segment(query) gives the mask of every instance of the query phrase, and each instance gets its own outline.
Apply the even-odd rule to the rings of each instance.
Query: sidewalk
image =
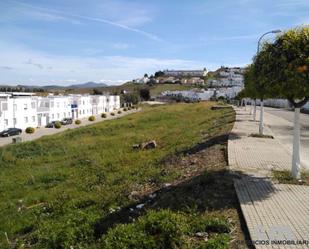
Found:
[[[236,121],[228,142],[228,155],[230,170],[236,173],[239,179],[235,180],[234,184],[240,204],[251,238],[254,243],[256,248],[309,248],[309,187],[305,186],[282,184],[275,184],[271,182],[270,178],[272,170],[290,170],[291,166],[291,155],[288,149],[281,144],[277,139],[259,138],[249,137],[249,135],[258,132],[258,122],[252,121],[252,115],[249,115],[249,107],[246,112],[243,108],[235,108],[236,114]],[[272,131],[266,126],[264,130],[266,135],[273,135]],[[281,243],[290,243],[288,244],[274,244],[275,239]],[[302,243],[296,241],[303,241]]]

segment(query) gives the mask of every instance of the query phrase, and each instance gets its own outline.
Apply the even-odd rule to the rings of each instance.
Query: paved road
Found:
[[[265,110],[265,122],[271,129],[276,137],[290,152],[292,151],[293,137],[293,128],[294,112],[286,110],[266,107]],[[306,166],[309,170],[309,114],[301,114],[300,122],[301,126],[301,158],[302,164]]]
[[[87,118],[81,119],[82,123],[79,125],[74,124],[63,126],[59,129],[51,128],[44,128],[46,127],[37,128],[34,134],[26,134],[23,130],[23,133],[18,137],[22,137],[22,141],[29,141],[37,139],[43,136],[50,135],[51,135],[62,132],[69,129],[74,129],[79,127],[88,125],[107,120],[119,118],[126,115],[139,111],[134,109],[126,112],[122,112],[121,114],[117,114],[114,116],[108,115],[106,119],[101,118],[100,115],[97,116],[95,121],[91,122]],[[19,136],[13,136],[11,137],[0,137],[0,147],[6,145],[11,144],[12,142],[12,138],[17,137]]]

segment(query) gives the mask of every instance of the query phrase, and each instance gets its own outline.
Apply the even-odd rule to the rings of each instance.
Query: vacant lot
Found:
[[[196,104],[182,104],[152,107],[145,107],[142,112],[130,115],[119,120],[113,120],[74,130],[66,131],[60,134],[21,144],[8,146],[0,149],[0,248],[71,248],[113,248],[113,239],[117,238],[117,230],[123,235],[123,230],[132,232],[158,219],[169,220],[161,227],[164,231],[150,229],[154,233],[146,234],[147,243],[158,243],[164,241],[173,248],[186,248],[182,245],[201,245],[201,248],[217,248],[217,241],[222,241],[224,247],[234,238],[243,239],[237,210],[238,206],[231,177],[226,170],[226,133],[230,131],[234,121],[233,109],[210,111],[211,103],[198,103]],[[180,245],[165,240],[164,229],[169,228],[168,221],[179,226],[182,233],[177,233],[174,239],[184,242]],[[132,145],[154,139],[159,146],[152,150],[143,150],[133,149]],[[119,223],[127,223],[140,216],[139,220],[132,223],[132,227],[113,227]],[[196,220],[197,224],[191,224],[191,228],[181,228],[185,219]],[[151,213],[143,219],[148,210],[168,210],[161,213]],[[207,240],[216,247],[203,247]],[[201,231],[195,231],[195,227],[200,227]],[[205,224],[199,223],[203,219]]]

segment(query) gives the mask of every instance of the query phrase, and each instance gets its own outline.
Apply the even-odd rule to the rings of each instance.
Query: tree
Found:
[[[164,76],[164,72],[160,71],[156,72],[155,75],[156,79],[157,77],[161,77]]]
[[[256,100],[258,95],[256,87],[256,79],[254,76],[254,68],[252,63],[251,65],[247,66],[246,70],[245,68],[244,76],[245,94],[248,98],[249,97],[254,100],[254,107],[253,116],[253,120],[256,121]],[[251,106],[252,108],[252,104],[251,102]]]
[[[149,89],[145,88],[143,89],[141,89],[140,92],[140,98],[145,101],[148,101],[150,98],[150,93]]]
[[[260,99],[260,113],[259,130],[259,134],[263,136],[264,124],[264,102],[265,98],[269,97],[273,97],[275,93],[272,88],[271,79],[270,74],[271,76],[271,68],[268,64],[268,62],[272,59],[271,56],[272,56],[271,49],[271,44],[265,43],[261,50],[254,59],[252,71],[252,76],[254,79],[254,87],[256,91],[256,97]]]
[[[135,105],[138,104],[138,103],[140,99],[139,100],[139,95],[135,93],[130,93],[122,95],[121,96],[121,100],[122,104],[127,103],[125,104],[131,103]]]
[[[102,95],[103,93],[103,92],[96,88],[93,89],[93,94],[96,95]]]
[[[263,62],[267,72],[264,76],[264,79],[269,81],[271,88],[271,93],[280,96],[285,96],[295,108],[294,119],[293,157],[292,162],[292,176],[298,180],[300,177],[300,124],[299,125],[300,108],[308,102],[309,98],[309,26],[299,27],[288,31],[279,36],[273,44],[267,44],[263,51],[269,54]]]

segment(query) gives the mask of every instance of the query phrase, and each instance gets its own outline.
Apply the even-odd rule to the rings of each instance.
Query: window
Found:
[[[2,111],[7,111],[8,109],[8,103],[2,103]]]
[[[66,113],[64,111],[64,119],[66,117]]]
[[[24,104],[24,108],[26,111],[28,107],[26,103]]]
[[[17,119],[15,118],[13,118],[13,124],[16,125],[17,123]]]
[[[60,106],[60,103],[58,101],[57,103],[57,108],[61,107]]]
[[[8,125],[8,119],[4,119],[4,122],[7,127]]]
[[[54,102],[51,102],[51,106],[53,109],[54,106]]]
[[[24,117],[25,124],[26,123],[28,123],[28,117]]]
[[[17,105],[15,103],[13,106],[13,110],[16,111],[17,111]]]
[[[68,117],[70,117],[70,112],[68,112]]]
[[[59,119],[60,118],[60,114],[58,112],[57,114],[57,118]]]
[[[36,103],[35,102],[31,102],[31,108],[34,109],[35,109],[36,105]]]
[[[32,116],[32,122],[35,122],[36,118],[35,120],[35,116]]]
[[[54,114],[52,114],[52,119],[54,119]]]

